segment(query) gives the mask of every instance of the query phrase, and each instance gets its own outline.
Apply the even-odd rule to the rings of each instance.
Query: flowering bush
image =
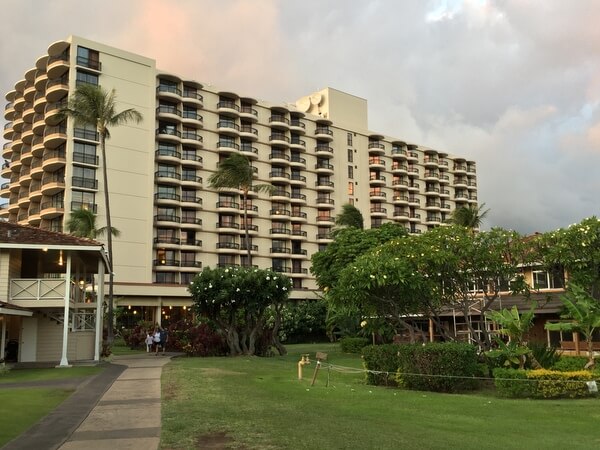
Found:
[[[190,356],[222,356],[227,354],[227,346],[224,339],[213,327],[206,323],[195,324],[184,320],[182,320],[168,327],[169,335],[168,345],[170,350],[184,352]]]

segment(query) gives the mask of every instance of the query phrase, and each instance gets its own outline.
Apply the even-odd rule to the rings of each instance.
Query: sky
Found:
[[[592,215],[599,215],[600,167],[600,2],[595,0],[562,1],[558,0],[221,0],[0,0],[5,16],[0,32],[0,92],[7,93],[53,42],[75,34],[155,59],[158,68],[241,94],[274,102],[289,102],[328,86],[368,99],[370,130],[477,161],[478,199],[489,212],[482,228],[499,227],[514,229],[522,233],[543,232],[570,225]]]

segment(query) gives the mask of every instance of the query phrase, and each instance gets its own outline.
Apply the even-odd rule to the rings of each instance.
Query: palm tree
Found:
[[[92,239],[100,238],[106,234],[107,227],[97,227],[97,216],[93,211],[83,208],[71,212],[70,218],[66,224],[66,226],[70,234],[74,236]],[[113,227],[111,233],[113,237],[117,237],[120,235],[120,231]]]
[[[245,229],[245,244],[247,252],[248,261],[248,265],[252,266],[252,261],[248,222],[247,206],[247,202],[249,191],[251,190],[268,192],[272,190],[272,185],[263,184],[253,185],[254,168],[251,166],[250,161],[243,155],[238,153],[234,153],[219,163],[217,171],[210,176],[208,180],[209,186],[216,189],[237,189],[241,191],[241,195],[243,211],[243,218]]]
[[[102,161],[102,167],[106,221],[106,229],[112,230],[109,196],[106,150],[106,140],[110,138],[109,128],[126,124],[130,122],[139,123],[142,119],[142,114],[132,108],[116,112],[116,93],[114,89],[109,92],[98,86],[87,84],[81,84],[69,99],[67,107],[61,111],[63,116],[73,118],[75,126],[95,126],[99,136]],[[109,264],[109,287],[108,310],[107,342],[110,346],[114,338],[113,322],[114,318],[113,297],[114,273],[112,233],[107,233],[107,249]]]
[[[353,205],[348,203],[342,206],[342,212],[337,215],[336,220],[336,225],[341,226],[352,227],[360,229],[364,229],[364,220],[362,215],[360,211]]]
[[[489,208],[484,210],[485,202],[479,206],[470,205],[467,207],[463,206],[458,208],[453,211],[452,216],[448,222],[474,230],[478,229],[489,212]]]

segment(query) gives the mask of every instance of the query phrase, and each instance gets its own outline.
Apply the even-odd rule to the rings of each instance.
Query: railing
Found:
[[[21,279],[14,279],[10,280],[10,301],[26,300],[37,301],[64,300],[66,291],[66,286],[67,280],[63,279],[54,279],[25,278]],[[70,301],[75,302],[83,301],[83,292],[73,284],[70,291]]]

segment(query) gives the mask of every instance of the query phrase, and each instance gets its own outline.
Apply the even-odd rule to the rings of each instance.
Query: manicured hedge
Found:
[[[586,397],[592,395],[589,391],[587,382],[593,380],[593,374],[586,370],[567,372],[543,369],[532,370],[506,369],[494,369],[495,384],[499,395],[514,398],[575,398]]]
[[[583,370],[588,361],[588,357],[578,356],[561,356],[559,360],[552,366],[552,370],[566,372]]]
[[[475,377],[481,373],[478,363],[477,348],[473,345],[461,343],[429,343],[424,345],[418,344],[400,345],[398,354],[399,364],[396,379],[399,385],[414,390],[424,390],[440,392],[453,392],[474,389],[479,385]]]
[[[360,354],[365,346],[369,345],[369,341],[367,338],[355,337],[347,337],[340,339],[340,346],[342,351],[346,353],[351,353]]]
[[[362,349],[363,364],[366,370],[375,372],[367,372],[366,378],[367,384],[376,385],[396,385],[395,379],[395,373],[397,372],[399,365],[398,353],[400,346],[395,344],[384,344],[386,345],[367,346]]]

